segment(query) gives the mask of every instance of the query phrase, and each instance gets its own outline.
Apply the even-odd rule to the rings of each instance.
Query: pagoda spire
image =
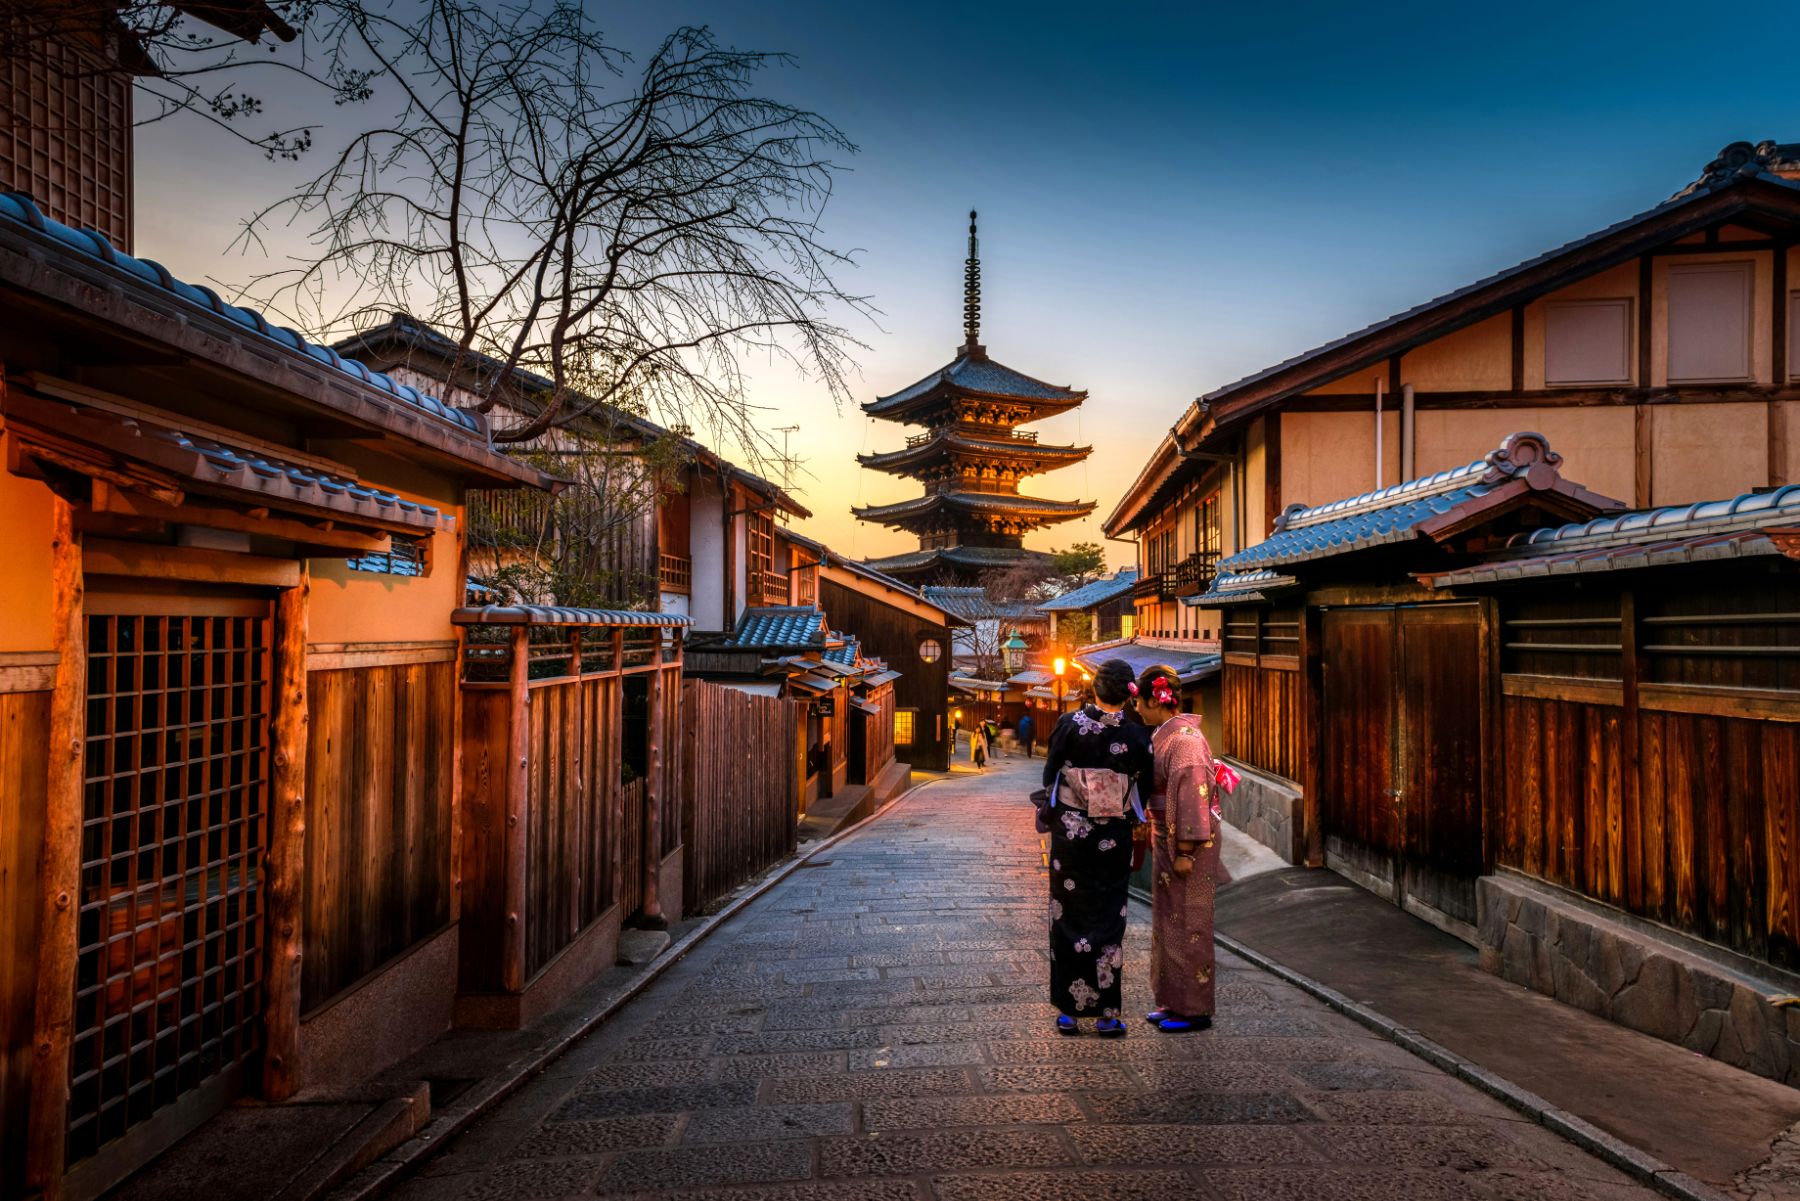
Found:
[[[964,329],[966,340],[960,352],[980,354],[984,349],[980,343],[980,267],[977,230],[977,211],[971,210],[970,215],[968,254],[965,263]]]

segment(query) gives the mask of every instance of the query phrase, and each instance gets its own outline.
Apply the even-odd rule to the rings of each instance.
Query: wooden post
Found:
[[[78,941],[79,867],[84,798],[86,656],[82,549],[68,501],[53,499],[51,575],[54,649],[58,652],[51,699],[46,812],[40,870],[41,896],[35,1006],[33,1082],[26,1153],[26,1180],[48,1201],[59,1197],[64,1166]]]
[[[1323,773],[1319,759],[1323,751],[1322,706],[1323,678],[1322,618],[1319,609],[1303,600],[1298,614],[1300,645],[1298,720],[1301,724],[1301,760],[1302,818],[1306,867],[1319,868],[1325,865],[1323,833],[1320,812],[1320,792]]]
[[[644,865],[643,900],[641,926],[652,929],[664,929],[667,925],[661,910],[659,894],[661,859],[660,807],[664,788],[662,765],[663,680],[665,674],[661,664],[661,636],[660,630],[653,643],[657,664],[649,674],[648,723],[648,776],[644,793],[645,815],[643,825]]]
[[[271,804],[268,848],[262,883],[266,903],[268,948],[265,990],[265,1045],[262,1090],[266,1100],[283,1101],[296,1091],[304,945],[306,782],[308,743],[307,650],[310,578],[303,564],[299,586],[278,593],[275,610]]]
[[[607,743],[602,750],[602,768],[609,824],[612,862],[612,903],[620,905],[624,896],[624,791],[620,783],[622,755],[624,645],[622,626],[611,630],[612,670],[610,681],[610,706],[604,730]],[[621,914],[622,920],[630,918],[631,914]]]
[[[504,889],[506,921],[502,939],[502,985],[507,991],[520,992],[525,986],[529,756],[529,711],[530,625],[519,625],[512,633],[509,678],[509,751],[504,869]]]

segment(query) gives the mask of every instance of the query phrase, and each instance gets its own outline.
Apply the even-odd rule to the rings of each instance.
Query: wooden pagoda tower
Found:
[[[1092,447],[1043,444],[1023,424],[1074,409],[1086,400],[1087,392],[1049,384],[1004,366],[989,357],[980,340],[980,272],[975,212],[970,213],[969,253],[965,265],[964,342],[952,363],[904,389],[861,406],[870,416],[925,428],[898,450],[857,456],[862,466],[917,479],[925,486],[923,495],[897,503],[853,509],[856,518],[906,530],[919,536],[919,550],[868,562],[871,568],[914,582],[971,582],[984,573],[1021,566],[1048,567],[1049,555],[1023,548],[1023,536],[1044,526],[1079,518],[1093,511],[1096,503],[1038,498],[1020,493],[1020,483],[1027,477],[1082,461]]]

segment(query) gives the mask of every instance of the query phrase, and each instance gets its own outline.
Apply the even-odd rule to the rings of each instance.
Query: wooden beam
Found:
[[[301,565],[298,561],[196,548],[90,539],[82,550],[87,573],[186,580],[205,583],[247,585],[289,589],[300,586]]]
[[[1303,604],[1300,610],[1300,655],[1302,667],[1297,683],[1299,691],[1296,718],[1300,723],[1300,778],[1305,865],[1314,868],[1323,867],[1325,862],[1319,791],[1322,786],[1321,756],[1323,747],[1322,708],[1323,672],[1322,615],[1316,607]]]
[[[1262,537],[1266,538],[1274,532],[1274,524],[1282,510],[1281,467],[1282,437],[1280,411],[1270,413],[1265,423],[1265,489],[1264,502],[1265,528]]]
[[[1625,872],[1622,894],[1628,906],[1637,911],[1643,900],[1643,832],[1639,816],[1640,746],[1639,729],[1642,671],[1645,665],[1639,647],[1639,630],[1634,591],[1626,587],[1620,594],[1621,681],[1619,686],[1622,820]]]
[[[1654,425],[1654,411],[1650,406],[1638,405],[1634,411],[1634,490],[1633,505],[1637,508],[1645,508],[1653,505]]]
[[[306,546],[358,554],[382,553],[393,549],[390,534],[362,532],[354,527],[354,519],[349,519],[350,528],[340,528],[332,518],[313,521],[271,515],[267,509],[248,511],[195,502],[191,497],[177,505],[98,481],[94,485],[93,508],[97,512],[212,528],[292,541]]]
[[[662,737],[665,673],[660,667],[660,643],[656,646],[658,665],[649,677],[648,720],[648,770],[644,795],[646,808],[643,824],[643,895],[641,924],[651,929],[665,929],[667,924],[663,917],[659,896],[660,872],[662,862],[660,808],[664,790]]]
[[[1647,254],[1639,256],[1638,291],[1635,309],[1636,315],[1637,367],[1635,384],[1641,389],[1652,387],[1653,372],[1652,367],[1654,276],[1652,258]]]
[[[59,1197],[64,1166],[78,946],[78,904],[84,795],[86,661],[83,556],[70,505],[60,498],[52,500],[50,589],[53,607],[52,635],[58,658],[52,687],[46,809],[40,867],[40,910],[34,1019],[32,1086],[26,1149],[26,1180],[48,1201]]]
[[[291,1097],[300,1086],[298,1059],[304,930],[306,803],[306,775],[309,721],[307,684],[310,577],[303,569],[298,586],[281,591],[275,603],[271,802],[268,851],[262,881],[266,904],[268,949],[265,985],[265,1041],[262,1088],[264,1099],[278,1102]]]
[[[511,992],[522,992],[526,982],[526,937],[528,871],[529,767],[529,703],[530,626],[518,626],[512,630],[509,678],[509,756],[506,780],[507,813],[504,840],[503,895],[507,912],[502,937],[502,987]]]
[[[52,691],[55,686],[56,669],[61,657],[55,652],[0,652],[0,693],[13,693],[43,691]]]
[[[457,640],[434,640],[414,643],[313,643],[308,648],[307,666],[309,671],[341,670],[374,667],[418,665],[458,661]],[[454,627],[459,636],[464,628]]]

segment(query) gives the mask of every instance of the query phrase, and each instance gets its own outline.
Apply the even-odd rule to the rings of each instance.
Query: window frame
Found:
[[[1664,376],[1666,384],[1714,384],[1751,382],[1756,378],[1755,341],[1756,323],[1755,302],[1756,265],[1753,260],[1726,260],[1695,263],[1670,263],[1664,283]],[[1744,334],[1742,347],[1744,372],[1737,375],[1675,375],[1674,368],[1676,319],[1675,306],[1675,280],[1680,277],[1728,271],[1742,277],[1743,318]]]
[[[896,746],[915,746],[917,735],[917,718],[920,711],[916,708],[896,708],[894,715],[894,742]],[[902,727],[903,723],[905,727],[903,736]]]
[[[1636,343],[1635,301],[1629,296],[1554,300],[1546,302],[1543,335],[1543,357],[1544,383],[1547,388],[1564,387],[1576,388],[1610,385],[1630,385],[1634,383],[1634,367]],[[1616,308],[1622,310],[1624,342],[1621,354],[1622,373],[1616,377],[1554,378],[1552,371],[1551,346],[1551,324],[1555,313],[1578,309],[1593,309]]]

